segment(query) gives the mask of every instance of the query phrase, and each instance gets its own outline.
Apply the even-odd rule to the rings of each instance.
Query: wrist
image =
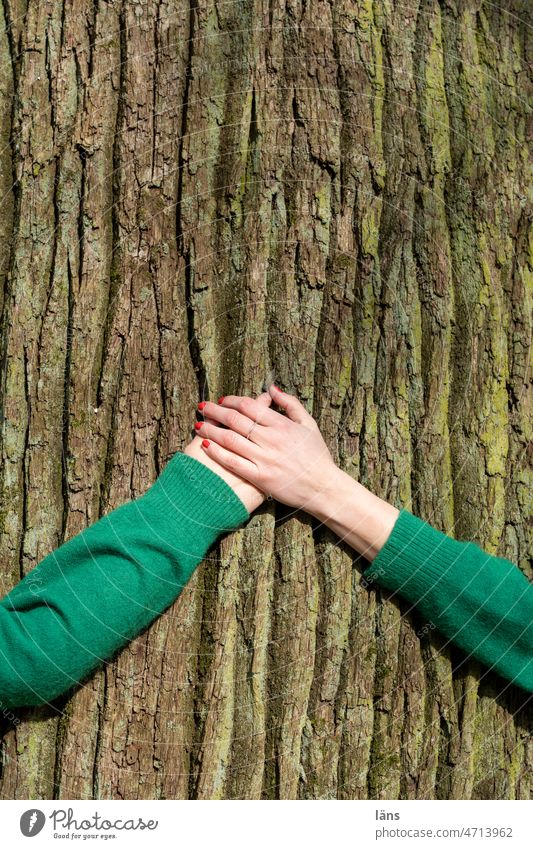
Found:
[[[159,535],[167,534],[170,541],[174,540],[176,526],[180,527],[187,544],[184,550],[179,549],[183,562],[196,562],[201,558],[198,552],[203,551],[223,532],[235,529],[249,518],[249,511],[230,486],[219,476],[189,453],[176,451],[164,467],[152,485],[133,503],[139,515],[150,525],[154,516],[165,515],[164,527],[158,530]]]
[[[320,493],[314,497],[311,512],[319,520],[371,562],[384,545],[391,533],[400,511],[396,507],[373,493],[348,474],[336,466],[335,471],[328,477]]]
[[[242,502],[250,514],[261,505],[265,499],[265,495],[253,485],[224,468],[210,457],[201,446],[202,438],[195,436],[189,444],[184,448],[183,453],[193,457],[220,477],[234,492]]]

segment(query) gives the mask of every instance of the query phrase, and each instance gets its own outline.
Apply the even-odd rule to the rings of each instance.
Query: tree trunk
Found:
[[[0,181],[2,552],[3,595],[50,551],[121,503],[141,494],[189,437],[198,400],[230,393],[257,393],[270,378],[299,396],[318,422],[338,463],[375,493],[460,539],[470,539],[518,564],[529,578],[532,421],[531,363],[533,234],[530,197],[532,29],[526,24],[528,0],[500,4],[478,0],[310,0],[222,2],[122,0],[3,0]],[[454,647],[407,602],[359,582],[367,561],[303,514],[269,502],[206,558],[173,606],[101,670],[53,705],[3,719],[1,798],[420,798],[530,798],[533,788],[533,718],[527,695]]]

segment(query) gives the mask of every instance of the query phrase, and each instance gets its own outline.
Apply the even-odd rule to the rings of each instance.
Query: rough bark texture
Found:
[[[257,393],[268,376],[299,395],[315,415],[340,465],[379,495],[420,515],[442,530],[514,560],[531,579],[532,404],[531,373],[533,235],[530,192],[532,28],[526,24],[528,3],[438,0],[253,0],[202,2],[195,0],[2,0],[0,82],[1,460],[1,589],[4,594],[47,553],[112,508],[144,491],[173,452],[187,444],[198,399],[231,392]],[[533,787],[533,711],[526,695],[454,648],[407,604],[359,581],[365,561],[307,518],[268,504],[210,554],[172,608],[105,667],[50,709],[26,710],[3,724],[1,795],[5,798],[530,798]]]

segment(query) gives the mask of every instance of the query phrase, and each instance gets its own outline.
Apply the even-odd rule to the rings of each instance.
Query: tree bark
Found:
[[[298,395],[315,416],[338,463],[371,490],[460,539],[469,539],[513,561],[531,578],[532,401],[531,371],[533,234],[530,190],[532,33],[525,0],[500,4],[481,0],[308,0],[224,2],[121,0],[3,0],[0,151],[1,461],[1,587],[3,595],[55,547],[150,485],[173,452],[187,444],[198,400],[230,393],[258,393],[271,378]],[[49,708],[28,709],[2,722],[2,798],[260,798],[418,799],[530,798],[533,787],[533,716],[528,696],[455,648],[407,603],[359,580],[367,562],[303,514],[267,502],[243,529],[226,537],[201,565],[174,605],[108,664]]]

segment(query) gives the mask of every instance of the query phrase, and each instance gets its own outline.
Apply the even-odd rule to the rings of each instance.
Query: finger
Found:
[[[254,462],[258,460],[262,455],[260,447],[255,443],[243,436],[230,429],[223,428],[216,424],[202,423],[197,423],[201,426],[197,429],[200,436],[207,439],[215,442],[222,447],[229,451],[240,455]]]
[[[256,400],[262,404],[266,407],[270,406],[272,402],[272,398],[269,392],[267,391],[266,391],[257,396]]]
[[[272,403],[272,397],[268,391],[264,391],[264,392],[258,395],[255,400],[260,404],[261,404],[265,407],[269,407]],[[222,395],[218,400],[217,404],[221,405],[226,398]],[[207,416],[204,420],[208,421]]]
[[[202,423],[197,421],[195,421],[194,426],[191,430],[191,436],[194,438],[201,438],[201,434],[199,433],[199,429]],[[215,420],[205,418],[204,421],[216,424]]]
[[[252,422],[255,421],[265,426],[273,425],[279,422],[282,415],[268,408],[262,400],[256,399],[246,396],[229,395],[221,399],[221,403],[217,406],[220,408],[236,410],[244,416],[248,417]],[[211,414],[211,407],[208,412]],[[270,404],[272,399],[270,396]]]
[[[291,420],[301,424],[306,424],[315,423],[314,419],[307,411],[301,402],[294,396],[284,392],[272,383],[269,389],[269,393],[277,405],[284,409]]]
[[[204,424],[204,423],[208,423],[221,428],[222,430],[222,425],[217,422],[213,419],[206,417],[201,421],[195,421],[193,431],[194,436],[201,439],[203,435],[200,430]]]
[[[272,404],[272,398],[268,391],[266,391],[257,396],[256,400],[266,408]],[[204,418],[205,423],[212,424],[219,428],[221,430],[225,427],[221,421],[219,422],[205,414],[205,405],[204,408],[201,412]],[[196,422],[195,425],[194,435],[200,438],[204,437],[204,431],[201,430],[202,422]],[[242,434],[246,437],[250,430],[251,425],[249,419],[246,419],[248,423],[246,433]],[[218,405],[220,405],[224,399],[222,395],[218,400]],[[207,437],[210,435],[205,432],[205,436]],[[214,435],[215,441],[216,439],[216,435]]]
[[[264,392],[257,396],[255,400],[264,405],[265,406],[270,406],[272,402],[272,397],[268,391],[264,391]],[[225,396],[220,396],[217,403],[220,404],[225,400]]]
[[[254,463],[224,448],[211,440],[203,439],[201,444],[203,449],[207,455],[224,467],[235,474],[254,484],[258,478],[258,470]]]
[[[243,436],[248,434],[253,423],[257,422],[256,429],[263,429],[265,425],[265,417],[272,415],[281,419],[280,414],[275,413],[258,400],[239,396],[230,396],[223,399],[222,403],[204,402],[199,406],[200,412],[205,416],[227,427]]]

